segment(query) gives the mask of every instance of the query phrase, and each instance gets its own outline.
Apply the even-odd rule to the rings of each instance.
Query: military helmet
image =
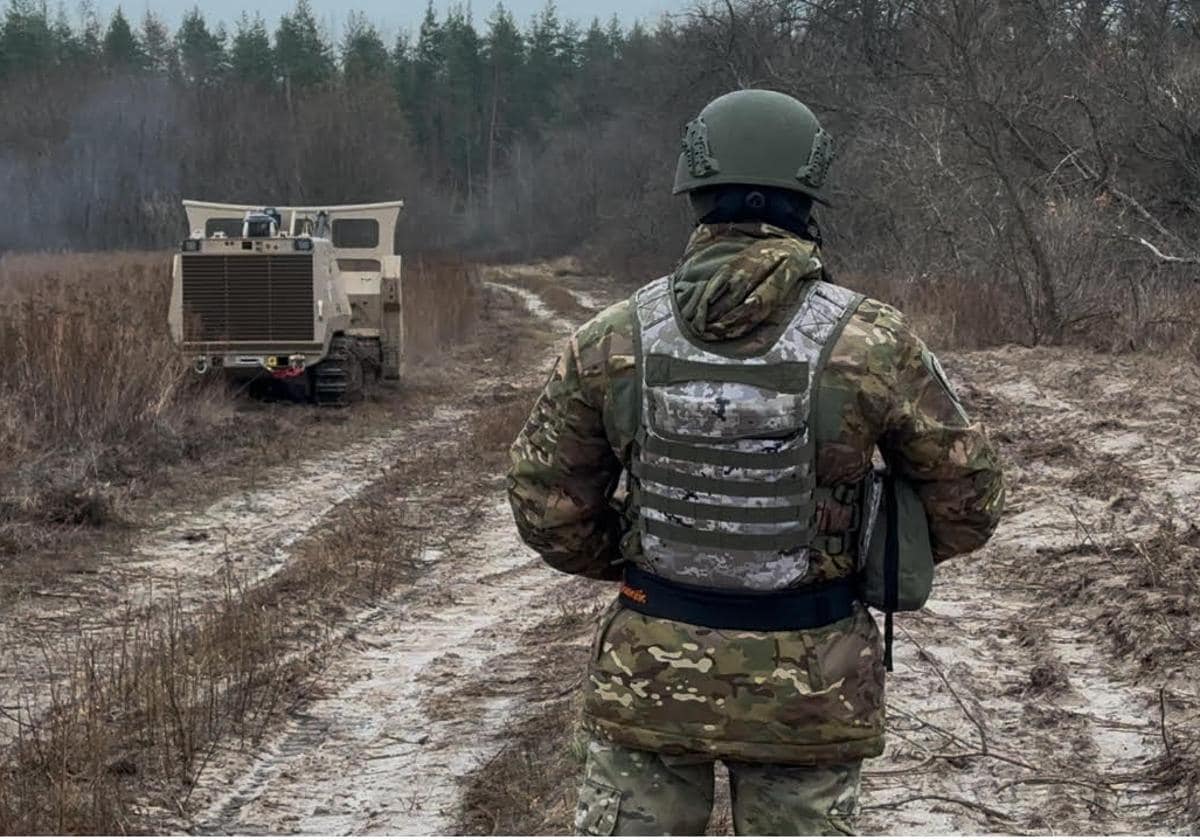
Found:
[[[825,204],[822,187],[832,158],[831,138],[808,107],[791,96],[779,92],[755,89],[731,92],[711,101],[685,128],[673,189],[674,194],[725,184],[770,186],[799,192]]]

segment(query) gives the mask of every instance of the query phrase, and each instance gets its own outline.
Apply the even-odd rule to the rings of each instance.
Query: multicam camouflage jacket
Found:
[[[879,633],[866,608],[826,628],[780,632],[726,631],[648,616],[614,604],[604,617],[593,645],[585,702],[585,727],[595,734],[634,748],[774,763],[834,763],[880,754],[883,744],[884,680]],[[937,561],[973,550],[985,543],[1000,518],[1004,494],[997,456],[979,424],[971,423],[936,360],[895,308],[864,298],[846,321],[815,386],[816,485],[826,489],[853,484],[868,473],[877,446],[887,462],[919,488]],[[508,492],[521,536],[554,568],[573,574],[617,581],[624,563],[645,564],[620,478],[632,461],[641,421],[634,339],[639,327],[631,299],[608,308],[579,329],[569,341],[512,450]],[[670,283],[678,319],[689,334],[743,356],[764,352],[777,340],[823,271],[814,245],[782,230],[758,223],[698,227]],[[799,586],[854,575],[853,541],[815,540]],[[834,506],[818,511],[817,533],[833,534],[846,527],[848,515]]]

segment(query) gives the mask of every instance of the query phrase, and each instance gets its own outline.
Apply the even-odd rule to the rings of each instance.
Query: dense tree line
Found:
[[[181,193],[250,201],[358,201],[402,195],[424,199],[413,208],[443,236],[462,235],[465,214],[475,230],[484,222],[479,213],[511,215],[530,194],[529,184],[514,194],[514,173],[528,174],[556,131],[604,124],[637,92],[637,72],[621,59],[646,52],[651,38],[639,24],[625,31],[615,19],[583,28],[560,19],[552,3],[523,28],[501,4],[480,28],[461,7],[439,18],[430,4],[418,32],[386,45],[378,29],[360,14],[351,14],[339,43],[333,44],[302,0],[271,29],[260,15],[242,15],[231,32],[209,23],[197,7],[188,12],[174,34],[151,11],[134,27],[119,6],[105,26],[88,14],[74,26],[36,0],[10,0],[0,32],[0,87],[11,106],[0,120],[5,154],[0,159],[0,184],[20,197],[22,185],[32,211],[0,246],[107,246],[160,243],[176,217],[169,207]]]
[[[552,5],[523,23],[499,6],[481,21],[461,7],[440,15],[430,6],[418,31],[387,43],[371,21],[352,13],[335,44],[303,0],[276,22],[244,15],[229,29],[192,10],[173,33],[152,13],[133,23],[118,9],[108,21],[70,21],[33,0],[9,0],[0,37],[0,183],[10,218],[0,229],[0,248],[162,245],[181,233],[181,195],[251,202],[339,202],[404,197],[409,203],[401,245],[466,248],[513,256],[581,249],[631,273],[668,266],[690,221],[669,190],[680,127],[709,97],[734,87],[759,86],[787,90],[813,105],[837,140],[834,205],[821,216],[837,267],[886,284],[897,298],[921,296],[954,308],[942,319],[971,316],[1010,337],[1043,341],[1098,330],[1138,344],[1195,322],[1178,314],[1200,266],[1200,9],[1186,0],[707,0],[653,25],[563,21]]]

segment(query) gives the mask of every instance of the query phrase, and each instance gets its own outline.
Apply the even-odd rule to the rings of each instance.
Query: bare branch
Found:
[[[1130,240],[1146,248],[1159,262],[1172,264],[1191,265],[1200,265],[1200,257],[1190,256],[1181,256],[1166,254],[1153,244],[1144,238],[1140,237],[1129,237]]]

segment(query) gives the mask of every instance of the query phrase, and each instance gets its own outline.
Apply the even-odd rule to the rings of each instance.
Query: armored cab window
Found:
[[[208,239],[218,234],[227,237],[241,237],[243,222],[241,218],[209,218],[205,224],[205,235]]]
[[[273,235],[276,223],[274,217],[265,213],[258,213],[250,214],[249,212],[244,220],[245,226],[246,236],[253,238],[266,238]]]
[[[335,247],[342,248],[377,248],[379,240],[379,223],[373,219],[351,219],[334,219],[332,226],[332,240]]]

